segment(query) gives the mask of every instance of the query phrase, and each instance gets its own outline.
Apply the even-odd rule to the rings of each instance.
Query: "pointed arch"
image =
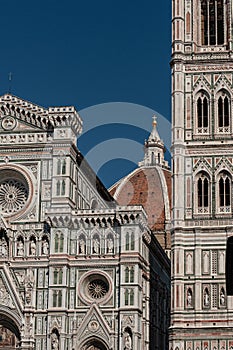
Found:
[[[195,180],[196,189],[195,190],[195,194],[196,198],[195,199],[195,203],[196,213],[201,214],[210,214],[211,194],[210,178],[207,172],[201,171],[196,175]]]
[[[229,172],[225,170],[218,172],[217,178],[216,185],[217,183],[216,194],[216,212],[222,214],[226,213],[230,214],[231,212],[232,198],[232,178]]]
[[[216,133],[222,135],[229,134],[231,130],[231,97],[228,91],[224,89],[222,89],[217,92],[215,100],[216,100],[215,112],[216,116],[216,121],[215,119],[216,127]]]
[[[206,91],[202,90],[201,90],[196,94],[195,98],[196,104],[195,108],[196,112],[196,128],[197,134],[208,134],[209,132],[209,125],[210,105],[210,100],[209,96]]]

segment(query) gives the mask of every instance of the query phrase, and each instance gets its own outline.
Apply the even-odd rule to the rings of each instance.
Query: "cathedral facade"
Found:
[[[119,206],[96,176],[77,148],[77,138],[82,129],[82,120],[74,107],[52,107],[47,109],[6,93],[0,100],[0,348],[28,350],[60,349],[77,350],[131,350],[168,349],[169,296],[170,264],[166,255],[148,225],[146,211],[139,205]]]
[[[226,267],[232,279],[232,267],[226,259],[226,247],[232,256],[231,244],[233,232],[232,220],[233,136],[233,120],[232,116],[233,104],[232,8],[233,4],[231,0],[172,0],[172,7],[172,107],[173,203],[172,260],[172,295],[170,339],[170,350],[226,350],[233,349],[233,308],[232,297],[226,294],[232,294],[231,281],[227,290],[225,277]]]

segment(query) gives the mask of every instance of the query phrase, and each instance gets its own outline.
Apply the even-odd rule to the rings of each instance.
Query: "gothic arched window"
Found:
[[[223,0],[201,0],[201,29],[202,45],[224,45],[224,5]]]
[[[129,283],[129,267],[126,267],[125,270],[125,283]]]
[[[209,100],[206,94],[202,92],[198,98],[197,101],[197,129],[198,133],[208,133],[209,121]]]
[[[220,173],[218,181],[218,198],[217,205],[219,209],[220,212],[223,213],[225,212],[228,213],[230,212],[231,200],[231,180],[229,176],[226,172],[221,172],[223,173]]]
[[[209,211],[210,200],[209,187],[209,180],[208,176],[204,173],[200,173],[198,177],[197,178],[197,201],[198,213],[208,213]]]
[[[217,110],[218,121],[217,122],[218,127],[217,131],[221,133],[229,133],[230,131],[230,99],[228,95],[223,91],[222,91],[220,96],[218,97]]]
[[[56,234],[55,237],[55,253],[62,252],[63,252],[64,241],[64,237],[62,233],[60,234]]]
[[[65,195],[65,190],[66,184],[64,179],[62,182],[61,193],[61,195]]]
[[[134,267],[131,267],[130,272],[130,282],[133,283],[134,281]]]
[[[62,173],[63,175],[66,174],[66,160],[64,159],[62,163]]]

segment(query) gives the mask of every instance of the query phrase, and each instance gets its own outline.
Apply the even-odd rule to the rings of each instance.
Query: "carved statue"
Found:
[[[96,239],[94,239],[93,246],[93,252],[98,254],[99,253],[100,245],[99,241],[96,237]]]
[[[188,306],[192,306],[192,295],[190,291],[191,290],[188,290],[187,295],[187,304]]]
[[[124,350],[132,350],[132,340],[130,334],[127,332],[126,331],[124,338]]]
[[[44,255],[48,255],[49,251],[49,244],[47,240],[45,238],[42,243],[42,254]]]
[[[19,240],[17,244],[17,255],[19,256],[23,256],[24,254],[24,244],[22,240]]]
[[[31,255],[35,256],[36,254],[36,244],[34,240],[31,240],[30,243],[30,255]]]
[[[222,306],[225,305],[225,295],[223,291],[221,291],[220,296],[220,303]]]
[[[86,246],[85,241],[82,237],[79,242],[79,246],[80,252],[81,254],[85,254]]]
[[[59,340],[57,335],[54,331],[51,335],[51,348],[57,350],[59,349]]]
[[[205,306],[209,306],[209,295],[208,290],[205,290],[204,295],[204,304]]]
[[[108,253],[112,253],[113,252],[114,244],[113,240],[111,237],[107,239],[107,251]]]

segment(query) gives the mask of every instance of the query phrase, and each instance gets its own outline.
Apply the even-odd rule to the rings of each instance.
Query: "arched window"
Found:
[[[58,292],[58,305],[56,306],[61,307],[62,305],[62,292],[60,289]]]
[[[131,250],[134,250],[135,248],[135,237],[133,231],[131,234]]]
[[[205,93],[202,92],[198,98],[197,101],[197,129],[198,133],[208,133],[209,121],[209,102],[208,98]]]
[[[128,250],[129,250],[129,232],[127,232],[126,235],[126,244],[125,249]]]
[[[230,131],[230,100],[228,95],[224,92],[223,93],[222,91],[221,96],[218,97],[217,111],[218,121],[218,127],[217,131],[220,133],[229,133]]]
[[[55,252],[55,253],[62,252],[63,252],[64,240],[64,235],[62,233],[58,234],[58,232],[55,236],[55,241],[54,245],[55,249],[54,248]]]
[[[230,210],[231,202],[231,182],[230,178],[227,173],[223,172],[221,174],[220,172],[218,183],[218,193],[219,199],[218,197],[217,205],[219,209],[220,212],[223,213],[225,212],[228,213],[232,210]]]
[[[197,201],[198,213],[208,213],[209,211],[210,198],[209,197],[209,179],[206,174],[202,173],[200,174],[199,175],[197,181]]]
[[[54,284],[57,284],[58,282],[58,270],[56,269],[55,268],[53,276],[53,280]]]
[[[125,283],[128,283],[129,281],[129,267],[126,267],[125,270]]]
[[[130,305],[134,305],[134,291],[132,288],[130,291]]]
[[[58,277],[59,275],[58,283],[61,284],[62,284],[63,276],[63,270],[61,269],[59,269],[59,272]]]
[[[61,161],[59,158],[57,161],[57,174],[60,175],[61,171]]]
[[[61,185],[59,180],[58,179],[56,186],[56,195],[59,196],[60,195]]]
[[[134,267],[131,267],[130,272],[130,282],[133,283],[134,281]]]
[[[202,41],[202,45],[224,45],[224,7],[223,0],[201,0],[201,29]]]
[[[134,290],[132,289],[126,289],[125,292],[125,305],[134,305]]]
[[[61,268],[59,269],[55,268],[54,271],[54,275],[53,273],[54,277],[53,280],[54,284],[62,284],[63,272]]]
[[[133,232],[129,233],[128,231],[126,234],[126,239],[125,237],[126,241],[125,250],[134,250],[135,248],[135,236]]]
[[[65,180],[63,180],[62,183],[61,191],[61,195],[65,195],[65,189],[66,183],[65,185]]]
[[[129,291],[127,288],[125,291],[125,304],[126,306],[129,305]]]
[[[66,174],[66,162],[65,158],[62,162],[62,173],[63,175]]]
[[[57,291],[54,291],[53,294],[53,307],[56,307],[57,305]]]

